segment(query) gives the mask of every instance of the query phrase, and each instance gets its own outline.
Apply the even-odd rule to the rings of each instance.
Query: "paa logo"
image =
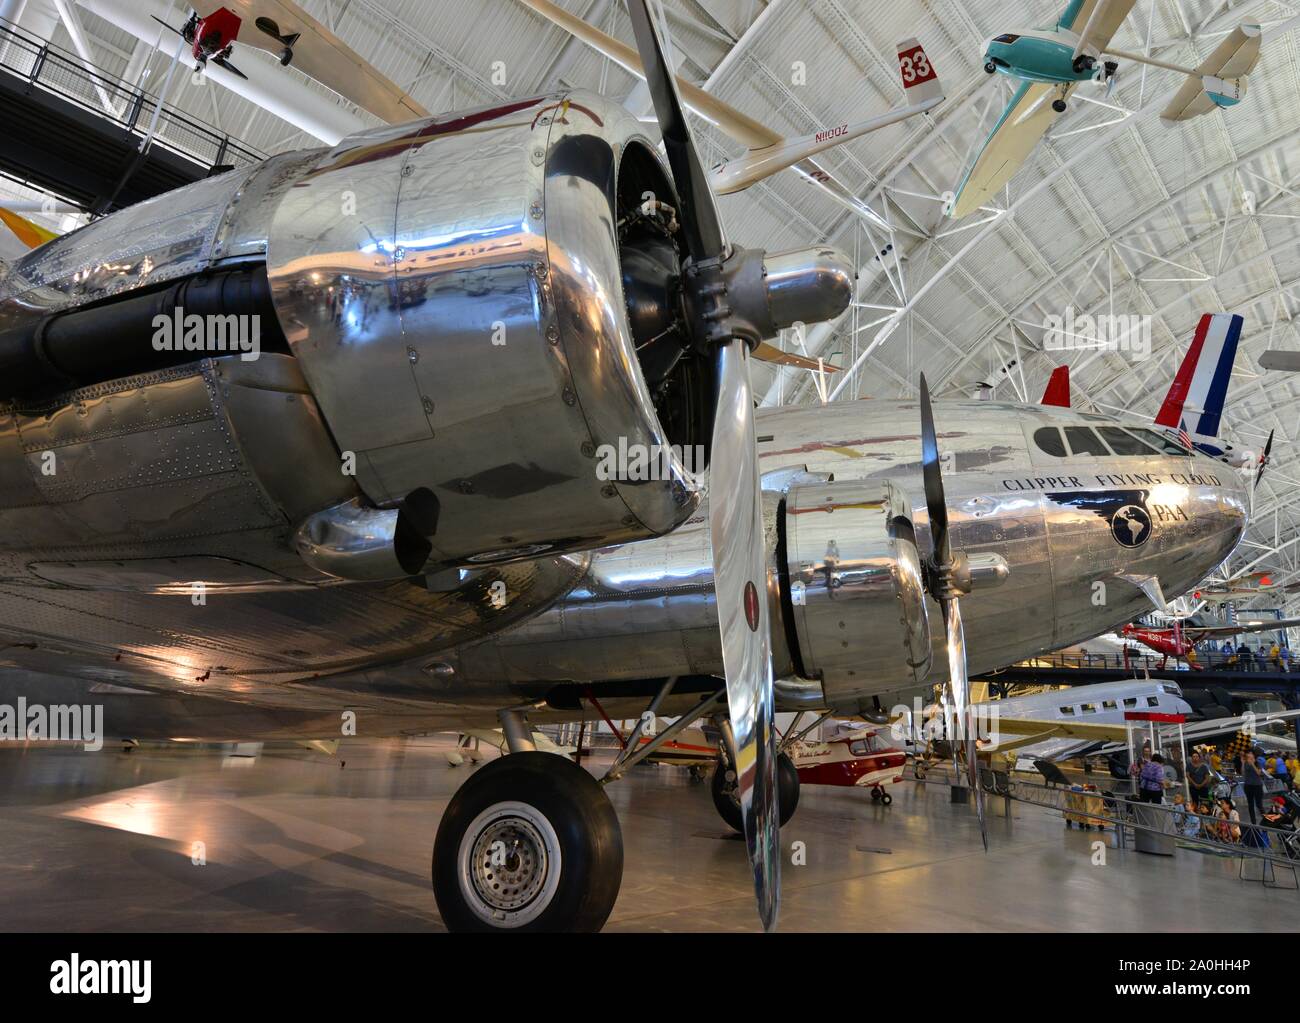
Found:
[[[1111,518],[1110,525],[1113,536],[1120,545],[1130,549],[1142,546],[1149,538],[1152,530],[1152,523],[1149,514],[1142,506],[1130,504],[1118,508]]]

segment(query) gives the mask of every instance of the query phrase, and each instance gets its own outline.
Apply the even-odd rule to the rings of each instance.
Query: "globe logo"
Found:
[[[1149,539],[1152,529],[1151,519],[1145,508],[1131,504],[1120,507],[1112,516],[1110,522],[1112,534],[1118,543],[1127,548],[1138,548]]]

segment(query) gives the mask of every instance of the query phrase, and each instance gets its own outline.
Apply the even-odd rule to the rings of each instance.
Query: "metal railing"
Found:
[[[1061,668],[1076,669],[1114,669],[1138,672],[1144,670],[1154,673],[1185,670],[1189,663],[1176,657],[1147,652],[1132,653],[1126,658],[1123,654],[1107,652],[1101,653],[1056,652],[1017,663],[1015,667]],[[1233,672],[1287,672],[1291,666],[1285,661],[1276,661],[1266,655],[1249,657],[1219,650],[1198,650],[1194,652],[1194,662],[1190,665],[1198,670]]]
[[[1120,847],[1124,848],[1124,828],[1175,838],[1179,842],[1239,857],[1249,857],[1296,872],[1300,867],[1300,831],[1245,821],[1234,822],[1180,808],[1173,804],[1137,802],[1129,793],[1118,791],[1084,791],[1061,785],[1046,785],[981,768],[979,775],[980,785],[987,795],[1014,800],[1109,825],[1115,829]],[[953,782],[947,766],[930,765],[921,781],[948,786]],[[1138,818],[1138,807],[1143,814],[1168,815],[1167,826],[1154,827]],[[1117,789],[1126,787],[1126,780],[1115,779]],[[1232,828],[1239,829],[1239,839],[1233,840]]]
[[[206,168],[219,165],[244,166],[264,160],[265,155],[166,102],[159,107],[155,96],[101,70],[89,70],[80,58],[33,36],[6,21],[0,20],[0,69],[99,116],[144,140],[157,112],[153,142]]]

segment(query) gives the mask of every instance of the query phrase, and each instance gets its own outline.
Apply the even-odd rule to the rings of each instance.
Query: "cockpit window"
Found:
[[[1171,684],[1165,684],[1161,686],[1162,691],[1176,696],[1181,696],[1181,691],[1178,686]]]
[[[1103,426],[1098,428],[1098,432],[1116,455],[1148,455],[1159,452],[1158,448],[1153,447],[1137,436],[1121,428],[1110,426]]]
[[[1018,34],[1001,34],[1003,35],[996,36],[993,41],[999,43],[1013,43],[1020,38]]]
[[[1111,452],[1090,427],[1076,426],[1068,426],[1063,429],[1070,448],[1072,455],[1091,455],[1105,457],[1110,456]]]
[[[1059,428],[1055,427],[1042,427],[1033,434],[1034,444],[1044,453],[1054,457],[1065,457],[1066,452]]]
[[[1159,450],[1165,454],[1182,455],[1187,455],[1191,453],[1190,449],[1173,436],[1156,430],[1143,429],[1132,431],[1145,440],[1158,446]]]

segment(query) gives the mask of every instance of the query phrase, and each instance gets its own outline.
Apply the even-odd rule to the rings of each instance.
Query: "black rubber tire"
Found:
[[[797,769],[788,754],[779,754],[777,762],[779,810],[779,825],[784,826],[792,818],[798,805],[800,786]],[[738,800],[727,791],[724,764],[720,759],[714,769],[711,784],[711,789],[715,807],[722,818],[735,832],[743,834],[743,822]]]
[[[893,799],[892,795],[886,792],[882,794],[881,799],[882,804],[886,806],[892,805]]]
[[[881,789],[877,788],[872,788],[870,791],[871,799],[874,801],[879,801],[882,797],[883,793]]]
[[[590,774],[567,758],[544,752],[525,752],[507,755],[484,765],[468,778],[452,798],[439,824],[432,857],[432,884],[439,911],[448,929],[454,932],[598,932],[610,914],[619,893],[623,869],[623,847],[617,815],[604,790]],[[458,862],[461,843],[470,825],[488,808],[503,802],[521,802],[542,816],[553,830],[559,846],[561,864],[559,881],[545,909],[521,926],[507,926],[487,920],[468,903],[460,883]]]
[[[1053,101],[1051,105],[1052,109],[1057,113],[1064,113],[1068,107],[1065,101],[1058,99]]]
[[[996,66],[991,61],[984,64],[984,71],[988,74],[994,74],[996,71]]]

